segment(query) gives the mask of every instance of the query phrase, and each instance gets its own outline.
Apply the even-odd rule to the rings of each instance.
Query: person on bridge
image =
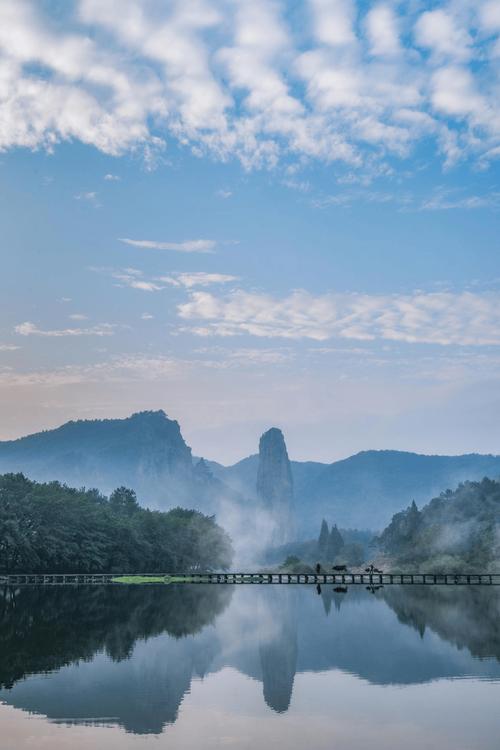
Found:
[[[319,575],[321,571],[321,567],[320,563],[317,563],[316,566],[316,574]]]

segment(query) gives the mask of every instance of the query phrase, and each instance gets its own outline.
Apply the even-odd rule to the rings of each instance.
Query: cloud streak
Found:
[[[119,241],[131,246],[144,249],[168,250],[186,253],[213,253],[216,245],[216,241],[205,239],[189,240],[181,242],[171,242],[144,240],[140,240],[125,238],[119,238]]]
[[[500,296],[496,293],[416,292],[406,295],[328,294],[316,296],[300,290],[280,299],[264,294],[237,290],[220,298],[208,292],[192,292],[189,301],[178,306],[178,314],[183,321],[196,321],[189,330],[199,336],[228,336],[247,335],[264,338],[307,339],[325,341],[333,338],[361,341],[381,340],[419,344],[474,346],[500,345]]]
[[[46,329],[40,329],[33,322],[27,321],[15,326],[15,333],[22,336],[59,337],[90,336],[108,336],[113,335],[115,326],[112,324],[105,323],[95,326],[87,328]]]
[[[202,272],[194,272],[190,273],[178,273],[168,276],[158,277],[158,280],[174,286],[190,289],[197,286],[202,287],[229,283],[238,280],[239,277],[227,274]]]
[[[230,283],[239,279],[237,276],[219,273],[201,272],[173,272],[169,275],[146,278],[141,270],[134,268],[115,269],[92,267],[89,270],[110,275],[117,282],[116,286],[123,286],[142,291],[151,292],[159,291],[173,287],[188,289],[196,287],[205,287]]]

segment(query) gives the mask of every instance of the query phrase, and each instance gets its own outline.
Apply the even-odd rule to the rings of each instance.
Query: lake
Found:
[[[244,748],[375,750],[498,750],[500,733],[500,587],[392,586],[374,592],[352,585],[345,594],[303,585],[180,585],[144,586],[44,587],[0,590],[0,750],[120,748]]]

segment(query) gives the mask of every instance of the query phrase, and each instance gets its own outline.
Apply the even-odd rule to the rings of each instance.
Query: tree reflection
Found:
[[[149,585],[143,586],[34,587],[0,589],[0,687],[9,688],[17,681],[29,674],[51,672],[65,665],[81,660],[90,660],[96,652],[104,651],[114,662],[129,658],[136,642],[163,633],[179,638],[198,633],[208,624],[213,623],[230,602],[233,587],[190,587]]]

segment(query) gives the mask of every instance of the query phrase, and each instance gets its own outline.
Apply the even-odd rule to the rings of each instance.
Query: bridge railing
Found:
[[[140,583],[148,583],[148,579],[155,583],[212,584],[279,584],[362,585],[376,586],[399,585],[500,585],[500,573],[352,573],[348,572],[338,573],[314,573],[248,572],[200,573],[172,576],[168,574],[148,573],[130,574],[108,573],[68,573],[41,574],[31,573],[0,574],[0,586],[59,585],[103,585],[127,583],[135,583],[134,578]]]

